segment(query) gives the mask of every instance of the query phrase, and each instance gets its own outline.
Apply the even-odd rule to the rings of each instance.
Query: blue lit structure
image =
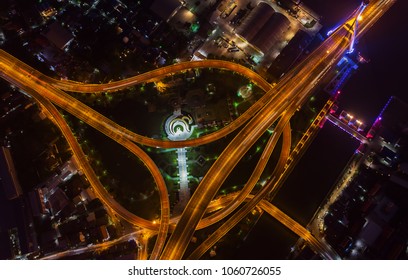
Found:
[[[328,84],[325,88],[324,90],[328,93],[333,96],[335,96],[339,94],[341,89],[345,83],[351,75],[358,67],[357,63],[355,63],[353,59],[346,55],[344,55],[337,64],[336,66],[337,74]]]
[[[354,19],[354,20],[351,26],[349,26],[349,28],[352,34],[350,46],[348,52],[348,53],[352,53],[354,51],[355,35],[357,30],[358,20],[362,13],[365,9],[369,2],[368,0],[364,0],[360,5],[352,14],[346,21],[351,20],[349,19]],[[339,25],[332,29],[327,32],[327,36],[329,36],[336,30],[344,24],[339,24]]]
[[[354,21],[352,26],[349,28],[353,28],[352,33],[351,41],[348,53],[352,53],[354,50],[355,37],[357,29],[358,24],[358,20],[365,9],[369,2],[368,0],[364,0],[359,7],[356,12],[356,16],[354,17]]]

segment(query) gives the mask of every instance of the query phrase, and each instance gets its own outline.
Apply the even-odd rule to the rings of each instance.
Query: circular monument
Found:
[[[192,134],[194,129],[194,123],[193,118],[189,114],[185,115],[184,114],[175,112],[175,113],[168,118],[165,123],[165,130],[168,138],[173,141],[180,141],[188,139]]]

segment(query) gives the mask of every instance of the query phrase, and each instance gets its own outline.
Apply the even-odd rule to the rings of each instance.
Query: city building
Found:
[[[408,235],[408,215],[405,209],[408,195],[408,159],[407,155],[408,149],[408,136],[407,132],[408,122],[408,104],[393,96],[389,100],[379,115],[370,131],[370,141],[366,143],[366,149],[360,151],[351,162],[349,166],[358,166],[358,172],[345,186],[338,197],[328,208],[324,215],[324,230],[325,238],[345,259],[398,259],[405,258],[404,248],[406,248]]]
[[[260,2],[249,14],[245,19],[240,27],[238,28],[237,33],[246,40],[265,54],[278,42],[280,41],[283,35],[290,27],[290,21],[282,14],[275,11],[270,5],[265,2]]]
[[[179,0],[154,0],[150,8],[153,12],[159,16],[165,21],[169,21],[177,12],[182,6]]]
[[[67,48],[69,45],[74,39],[74,37],[72,33],[67,29],[62,26],[59,22],[55,22],[50,25],[49,25],[47,29],[44,33],[44,36],[54,45],[59,49],[63,50]]]

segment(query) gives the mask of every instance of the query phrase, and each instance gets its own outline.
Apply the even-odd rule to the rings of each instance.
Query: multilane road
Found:
[[[180,259],[183,255],[199,221],[202,217],[209,203],[235,165],[255,142],[268,128],[289,106],[301,106],[320,80],[341,57],[348,48],[349,44],[348,36],[350,33],[350,28],[345,24],[331,35],[326,41],[295,68],[285,75],[285,80],[279,82],[278,86],[270,91],[276,93],[265,105],[248,123],[231,142],[223,152],[200,183],[186,207],[173,233],[168,241],[161,257],[163,259]],[[392,5],[393,1],[373,1],[373,5],[377,7],[376,9],[367,9],[363,14],[363,18],[367,18],[368,22],[372,23],[374,18],[378,19],[385,9],[380,8],[385,5]]]
[[[262,156],[262,159],[258,165],[254,173],[239,198],[230,205],[217,213],[214,217],[210,217],[203,219],[200,228],[215,223],[233,211],[245,198],[246,194],[250,192],[257,181],[271,153],[279,138],[279,128],[273,135],[272,140],[268,144]],[[97,185],[96,189],[98,193],[102,198],[105,204],[108,205],[123,218],[134,224],[151,230],[154,224],[152,222],[144,220],[130,213],[110,198],[108,194],[104,193],[104,190],[89,165],[84,164],[82,168],[87,177],[90,177],[93,186]],[[70,147],[77,146],[73,148],[76,157],[80,159],[79,162],[87,163],[84,155],[80,153],[80,149],[69,129],[54,107],[49,104],[49,102],[36,92],[22,84],[18,85],[24,90],[28,92],[43,104],[54,115],[54,119],[58,120],[57,123],[70,143]],[[141,158],[145,163],[150,161],[142,154],[140,150],[133,146],[124,139],[119,137],[114,138],[111,133],[109,136]],[[153,250],[152,256],[156,256],[155,252],[159,252],[165,239],[166,231],[159,230],[159,246],[155,246],[158,250]],[[160,175],[155,168],[150,168],[155,178],[159,178],[156,183],[159,186],[164,186]],[[168,209],[168,203],[164,198],[167,194],[164,190],[163,193],[162,201],[166,201],[166,206],[162,207],[162,213]],[[161,226],[169,224],[162,219]],[[290,147],[290,141],[286,144],[285,146]],[[282,162],[286,162],[286,156]],[[14,85],[18,83],[13,80]],[[264,166],[261,169],[260,165]]]
[[[289,174],[299,158],[302,151],[312,140],[312,134],[315,134],[323,119],[321,116],[327,114],[333,103],[330,99],[319,113],[316,119],[304,134],[301,139],[290,152],[290,129],[288,124],[292,112],[285,113],[284,117],[279,122],[276,128],[278,135],[281,130],[283,125],[285,125],[283,133],[283,145],[280,157],[275,169],[271,176],[272,179],[255,195],[247,195],[246,199],[248,203],[240,209],[203,242],[198,247],[187,259],[198,259],[242,219],[248,215],[254,207],[259,207],[263,210],[261,199],[267,197],[273,197],[281,186],[284,179]],[[273,212],[267,212],[284,225],[308,242],[313,249],[323,257],[327,259],[340,259],[339,255],[328,245],[322,240],[312,239],[308,237],[312,234],[302,226],[293,220],[286,216],[279,215],[279,212],[275,211]],[[207,209],[212,209],[218,205],[212,201]],[[235,202],[240,194],[234,196],[233,204]],[[219,203],[225,203],[226,198],[222,198]],[[261,155],[260,164],[263,159]],[[267,146],[263,152],[267,151]]]
[[[176,259],[181,258],[209,203],[235,165],[262,134],[280,117],[285,118],[285,111],[292,112],[303,104],[320,80],[331,67],[343,55],[349,44],[347,37],[351,31],[349,27],[345,25],[333,33],[323,44],[306,59],[290,72],[273,88],[256,73],[240,65],[225,61],[215,61],[209,60],[197,62],[187,62],[158,69],[125,80],[99,85],[87,85],[70,81],[58,81],[44,75],[1,50],[0,55],[0,64],[1,76],[29,93],[33,91],[82,120],[129,149],[143,161],[152,174],[159,189],[161,200],[161,218],[159,236],[160,244],[154,254],[157,257],[164,242],[169,224],[168,199],[164,183],[158,169],[147,155],[139,147],[130,145],[129,140],[147,146],[167,148],[175,148],[201,145],[217,140],[240,127],[249,120],[246,126],[242,129],[217,160],[203,179],[189,202],[161,256],[162,259]],[[260,100],[239,118],[223,129],[200,138],[175,142],[151,139],[147,137],[141,136],[118,125],[75,99],[60,89],[80,92],[115,91],[144,82],[155,80],[177,72],[200,67],[214,67],[231,70],[246,76],[267,92]],[[367,30],[395,1],[373,1],[363,14],[364,21],[361,25],[361,31],[358,36]],[[139,226],[156,230],[158,226],[149,221],[142,221],[127,211],[121,211],[122,207],[101,191],[101,195],[105,197],[104,202],[123,218]],[[253,173],[259,172],[258,167]]]
[[[78,162],[83,163],[81,167],[84,172],[90,180],[92,185],[102,200],[107,205],[122,218],[137,226],[149,229],[156,229],[158,225],[150,221],[145,220],[131,213],[124,208],[110,197],[106,192],[94,173],[89,164],[86,164],[86,158],[81,151],[79,146],[68,127],[55,108],[49,104],[49,101],[42,96],[46,94],[47,97],[58,95],[66,95],[59,90],[51,88],[45,83],[33,78],[26,73],[35,73],[35,70],[23,63],[15,59],[11,62],[11,57],[3,52],[4,59],[0,62],[0,66],[3,67],[2,75],[9,81],[29,93],[42,103],[51,113],[64,134],[78,159]],[[102,125],[94,125],[94,127],[120,144],[137,156],[144,162],[151,172],[155,180],[159,190],[162,205],[161,210],[162,214],[159,233],[156,244],[160,244],[157,250],[153,250],[152,256],[156,256],[155,252],[159,252],[164,243],[167,232],[169,211],[168,197],[165,185],[161,175],[157,167],[145,153],[139,148],[130,142],[115,131],[111,131]],[[236,203],[231,206],[225,208],[225,210],[218,213],[216,218],[203,220],[202,227],[207,226],[218,221],[234,210],[239,204]],[[69,100],[64,106],[59,104],[62,108],[67,108]],[[89,123],[89,119],[82,118],[85,122]],[[98,115],[93,119],[102,119]],[[279,139],[275,137],[275,143]],[[86,108],[81,111],[90,110]]]

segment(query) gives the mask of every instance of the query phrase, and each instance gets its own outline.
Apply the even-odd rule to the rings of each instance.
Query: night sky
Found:
[[[400,97],[404,101],[408,102],[407,85],[408,77],[406,68],[408,64],[408,50],[407,46],[408,38],[408,24],[406,13],[408,10],[408,1],[404,0],[398,0],[373,27],[360,40],[355,49],[361,52],[366,58],[370,59],[370,63],[360,66],[357,72],[351,78],[342,90],[342,95],[339,101],[339,107],[359,117],[370,125],[379,113],[391,95]],[[305,0],[303,1],[319,14],[323,15],[322,22],[325,29],[336,25],[346,13],[353,11],[358,6],[361,1],[357,0],[344,0],[338,1],[316,0]]]

